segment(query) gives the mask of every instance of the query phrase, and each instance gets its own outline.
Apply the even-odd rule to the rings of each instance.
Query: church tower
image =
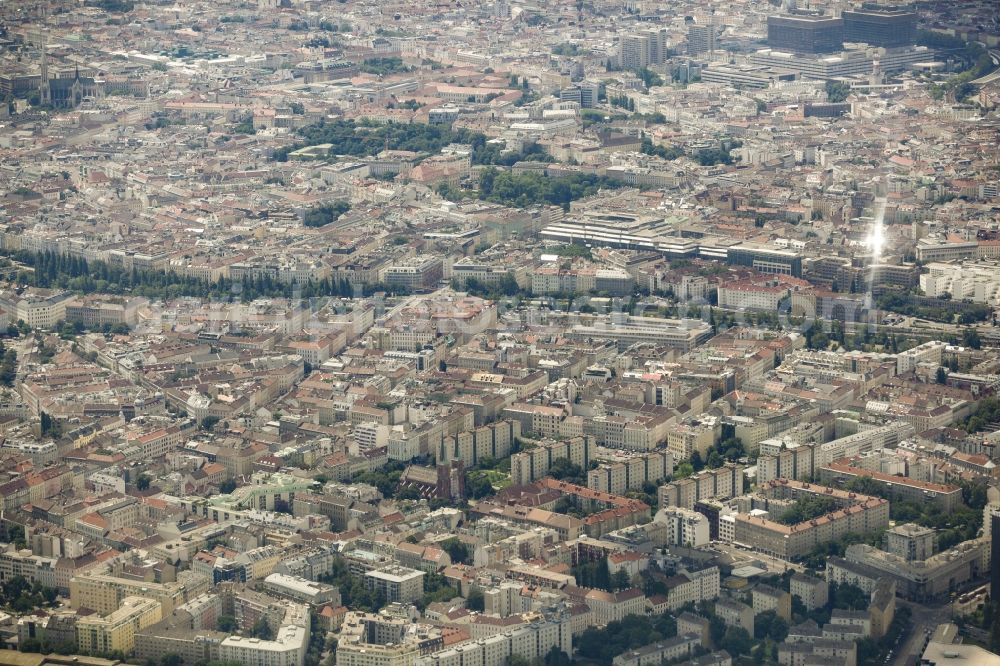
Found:
[[[39,87],[40,103],[44,105],[51,104],[51,91],[49,83],[49,77],[47,57],[47,46],[42,47],[40,74],[40,82]]]
[[[873,61],[873,68],[870,77],[870,85],[875,86],[883,84],[885,78],[883,75],[880,64],[880,60],[878,56],[876,56]]]

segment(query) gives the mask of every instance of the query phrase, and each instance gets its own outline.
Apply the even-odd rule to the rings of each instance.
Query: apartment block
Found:
[[[437,462],[444,463],[459,459],[469,466],[476,465],[481,460],[488,457],[498,460],[509,456],[514,444],[514,440],[520,437],[523,428],[519,421],[510,418],[477,428],[467,430],[458,434],[445,437],[435,453]]]
[[[689,25],[687,34],[688,52],[690,56],[715,51],[716,33],[716,29],[714,24],[707,25]]]
[[[900,421],[881,426],[872,427],[820,444],[802,444],[772,453],[763,453],[758,459],[758,483],[765,483],[778,478],[800,480],[812,477],[821,467],[829,464],[838,459],[852,457],[875,450],[894,446],[914,434],[914,427]]]
[[[824,580],[820,579],[800,573],[794,573],[790,580],[790,592],[792,596],[798,596],[807,610],[812,610],[825,606],[828,600],[829,584]]]
[[[339,606],[341,602],[341,597],[338,589],[334,586],[280,573],[273,573],[264,578],[264,588],[277,596],[291,599],[299,602],[317,606],[328,604]]]
[[[876,639],[883,637],[887,632],[895,616],[896,604],[896,585],[894,581],[883,579],[877,582],[874,590],[871,595],[871,602],[869,607],[870,623],[870,635]]]
[[[694,451],[698,451],[700,455],[705,456],[711,446],[718,442],[721,437],[721,422],[714,420],[675,424],[668,432],[666,440],[668,450],[673,454],[675,462],[688,459]]]
[[[587,486],[594,490],[615,494],[622,494],[629,490],[639,490],[647,483],[655,483],[671,475],[674,467],[672,452],[660,450],[634,456],[618,462],[601,463],[596,469],[587,472]]]
[[[421,657],[414,656],[413,666],[462,666],[469,663],[478,666],[506,666],[514,656],[527,660],[542,659],[554,647],[572,655],[572,634],[570,618],[554,617],[549,619],[524,625],[509,631],[504,631],[488,637],[460,643]],[[390,662],[366,661],[353,661],[341,664],[338,650],[338,666],[407,666],[406,660],[397,660]]]
[[[677,617],[677,631],[678,635],[695,634],[700,637],[703,646],[711,646],[710,628],[711,624],[707,618],[699,614],[683,611]]]
[[[429,255],[420,255],[395,263],[384,270],[384,280],[387,285],[403,288],[412,291],[422,290],[435,286],[443,277],[443,265],[440,258]]]
[[[381,593],[388,602],[412,603],[423,597],[423,591],[424,572],[400,566],[392,566],[367,572],[363,575],[367,590],[377,593]]]
[[[851,665],[856,663],[857,645],[854,640],[840,640],[825,638],[816,638],[808,642],[784,642],[778,646],[778,663],[784,666],[800,666],[805,664],[832,663]]]
[[[656,514],[653,521],[666,523],[667,529],[667,544],[695,547],[707,544],[710,540],[709,519],[700,513],[678,507],[665,507]]]
[[[136,636],[141,630],[160,621],[162,614],[161,603],[155,599],[136,596],[130,596],[122,599],[120,606],[109,614],[102,616],[96,614],[80,617],[76,623],[77,645],[82,653],[105,654],[117,651],[130,655],[135,648]]]
[[[663,507],[674,506],[693,510],[696,502],[709,499],[727,499],[743,493],[744,466],[733,463],[727,463],[723,466],[713,470],[704,470],[681,480],[671,482],[659,488],[658,493],[659,504]]]
[[[754,629],[754,620],[755,616],[754,609],[749,605],[727,598],[721,598],[715,602],[715,614],[728,626],[744,628],[752,637]]]
[[[135,656],[144,661],[150,659],[156,660],[165,654],[177,654],[187,663],[218,661],[221,642],[228,638],[230,634],[209,629],[192,627],[189,618],[180,617],[183,612],[164,619],[159,623],[152,625],[136,634]]]
[[[561,540],[568,540],[575,539],[585,533],[584,521],[574,516],[557,513],[542,509],[519,506],[500,505],[485,501],[480,501],[470,508],[472,512],[484,517],[491,517],[511,522],[518,525],[548,528],[552,529]],[[648,516],[648,505],[646,510]]]
[[[220,660],[259,666],[304,666],[310,631],[306,627],[291,625],[279,627],[273,640],[267,640],[237,636],[231,636],[222,641],[219,651]]]
[[[588,468],[596,450],[596,442],[592,437],[582,436],[557,441],[545,440],[534,442],[532,447],[511,456],[511,477],[513,485],[525,485],[546,476],[554,460],[564,458],[584,469]]]
[[[145,580],[120,577],[111,574],[94,571],[85,571],[77,574],[70,581],[70,599],[72,608],[87,608],[106,615],[112,613],[120,608],[125,598],[136,596],[154,599],[161,604],[163,613],[170,613],[187,599],[189,594],[193,596],[207,589],[209,581],[196,575],[188,576],[177,582],[158,583]]]
[[[776,557],[792,559],[806,555],[818,545],[839,538],[848,533],[866,534],[888,526],[889,516],[889,504],[887,500],[843,491],[817,485],[782,479],[777,479],[764,484],[759,493],[763,498],[772,497],[788,499],[811,495],[828,497],[840,503],[841,508],[819,517],[794,525],[785,525],[765,518],[743,513],[737,515],[735,521],[735,541]]]
[[[923,560],[908,561],[894,554],[863,544],[856,544],[848,547],[845,558],[849,563],[862,565],[868,574],[868,591],[872,593],[880,580],[889,580],[895,583],[898,595],[915,602],[930,602],[942,599],[963,585],[984,575],[984,556],[989,547],[988,540],[980,537],[957,545]]]
[[[613,593],[602,590],[592,590],[587,593],[584,600],[591,609],[594,615],[595,622],[600,625],[605,625],[613,621],[620,621],[629,615],[641,615],[645,613],[646,597],[639,588],[630,588],[625,590]]]
[[[52,291],[47,289],[32,289],[19,294],[12,293],[0,295],[0,308],[10,314],[12,322],[20,320],[33,328],[51,329],[58,321],[65,320],[67,303],[72,299],[72,295],[65,292]]]
[[[814,447],[810,445],[801,445],[784,449],[774,455],[762,455],[758,457],[758,466],[757,479],[758,483],[764,483],[779,478],[784,478],[800,480],[812,477],[814,471],[813,462]]]
[[[684,570],[669,578],[667,582],[667,606],[669,610],[676,611],[687,603],[713,600],[719,597],[720,589],[720,573],[718,567],[710,566],[699,570]]]
[[[791,594],[768,585],[759,584],[752,591],[752,598],[753,608],[755,615],[768,611],[774,611],[778,616],[783,618],[787,621],[791,621]]]
[[[503,413],[504,418],[515,420],[520,424],[521,431],[534,437],[555,438],[560,435],[560,427],[567,413],[561,408],[518,402],[504,408]]]
[[[845,484],[854,479],[864,477],[870,478],[886,491],[892,499],[922,503],[933,502],[945,513],[951,512],[963,505],[961,488],[952,485],[933,483],[855,467],[850,459],[841,459],[818,468],[819,479],[825,483]]]
[[[667,39],[665,30],[649,29],[630,34],[621,35],[619,46],[619,64],[623,69],[632,70],[639,69],[664,62],[667,54]]]
[[[692,657],[696,649],[703,646],[701,638],[696,634],[679,634],[677,636],[631,650],[615,657],[612,662],[612,666],[658,666],[663,663]]]
[[[909,562],[929,559],[934,553],[935,538],[933,529],[910,523],[891,527],[886,533],[886,548],[888,552],[903,558]]]
[[[112,297],[97,297],[90,296],[73,298],[65,303],[65,321],[73,323],[80,323],[87,329],[98,329],[104,326],[114,326],[120,324],[135,325],[138,309],[146,303],[145,299],[128,299]]]
[[[843,584],[848,583],[861,589],[869,595],[873,593],[878,583],[882,578],[880,571],[866,564],[837,557],[831,557],[827,559],[826,578],[829,583]]]
[[[663,413],[653,414],[639,414],[633,413],[628,415],[610,414],[598,415],[584,421],[583,433],[594,436],[599,444],[610,448],[623,449],[630,451],[651,451],[661,446],[667,438],[670,429],[675,420],[674,416]]]

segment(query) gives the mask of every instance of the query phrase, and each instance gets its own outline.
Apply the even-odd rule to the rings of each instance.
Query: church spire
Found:
[[[48,69],[47,50],[47,44],[43,44],[42,49],[40,70],[39,93],[39,99],[42,104],[49,104],[51,100],[51,93]]]

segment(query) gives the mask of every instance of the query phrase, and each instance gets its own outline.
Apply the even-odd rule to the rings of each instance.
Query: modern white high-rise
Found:
[[[384,568],[367,572],[364,577],[366,587],[369,591],[382,593],[387,601],[409,603],[416,601],[423,595],[423,586],[424,572],[415,570],[400,566],[389,566]]]
[[[735,539],[735,513],[729,513],[725,514],[720,514],[719,521],[719,540],[725,543],[732,543]]]
[[[278,630],[274,640],[266,640],[236,636],[231,636],[223,640],[219,647],[221,660],[259,666],[303,666],[309,639],[308,628],[292,625],[284,625]]]
[[[889,552],[904,558],[907,562],[926,560],[934,554],[934,530],[929,528],[911,523],[894,526],[886,532],[887,545],[885,549]]]
[[[672,545],[699,546],[709,543],[710,539],[710,531],[708,518],[700,513],[675,506],[662,508],[656,515],[654,521],[667,524],[667,535],[668,543]]]

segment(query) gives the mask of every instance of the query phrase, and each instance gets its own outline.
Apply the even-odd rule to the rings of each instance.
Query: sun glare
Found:
[[[875,225],[868,236],[866,244],[871,250],[874,255],[879,256],[881,255],[885,240],[882,227],[881,225]]]

